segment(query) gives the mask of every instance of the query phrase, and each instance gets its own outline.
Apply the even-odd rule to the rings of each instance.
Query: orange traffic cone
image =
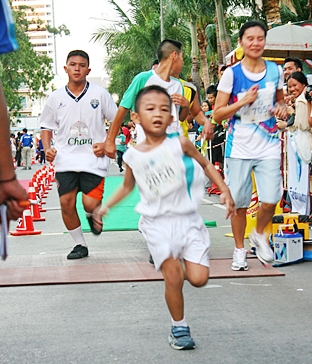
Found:
[[[220,195],[221,193],[219,189],[216,185],[216,184],[212,182],[212,186],[207,189],[207,193],[210,195],[213,194]],[[216,170],[220,173],[220,169],[219,164],[218,162],[215,162],[215,166],[214,164]]]
[[[29,182],[28,195],[28,199],[34,203],[30,205],[31,214],[33,222],[34,221],[45,221],[46,219],[45,217],[41,217],[38,203],[35,189],[33,183],[34,182]]]
[[[49,173],[51,182],[55,182],[55,169],[53,164],[51,163],[50,162],[49,169]]]
[[[18,224],[15,231],[10,231],[10,234],[14,236],[29,235],[34,235],[41,234],[41,230],[35,230],[34,227],[31,215],[30,209],[25,209],[22,216],[17,220]]]

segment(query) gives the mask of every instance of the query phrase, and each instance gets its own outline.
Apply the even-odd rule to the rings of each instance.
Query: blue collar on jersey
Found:
[[[65,85],[65,89],[68,95],[77,102],[79,102],[81,99],[86,93],[89,87],[89,82],[87,81],[83,90],[79,96],[77,98],[76,96],[72,94],[67,85]]]

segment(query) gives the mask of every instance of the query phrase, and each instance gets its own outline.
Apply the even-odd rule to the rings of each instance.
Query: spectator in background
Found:
[[[308,101],[305,95],[308,82],[306,76],[301,72],[292,72],[287,79],[288,92],[292,97],[295,102],[294,108],[290,107],[288,111],[295,115],[294,124],[288,127],[287,159],[288,161],[288,192],[291,200],[292,212],[296,212],[302,215],[310,215],[310,183],[309,179],[311,156],[311,134],[312,130],[311,106],[311,101]]]
[[[21,167],[21,148],[20,144],[21,134],[22,133],[18,132],[15,139],[16,139],[16,156],[15,156],[17,167]]]
[[[284,74],[284,80],[286,83],[288,76],[289,78],[290,74],[296,71],[301,72],[303,69],[302,63],[300,59],[296,57],[286,57],[284,61],[284,66],[283,70]]]
[[[131,123],[130,121],[128,124],[123,123],[122,126],[122,133],[125,137],[125,144],[126,150],[129,142],[130,142],[131,136],[130,130],[129,130],[132,124]]]
[[[33,141],[32,136],[27,133],[27,129],[25,127],[23,130],[23,134],[20,140],[20,146],[22,149],[22,159],[24,167],[21,169],[26,170],[26,169],[30,170],[31,168],[31,160],[32,162],[31,154],[31,150]]]
[[[117,159],[117,163],[119,167],[120,172],[124,171],[123,170],[122,165],[123,159],[123,155],[127,149],[126,144],[126,138],[124,134],[122,132],[122,128],[120,128],[115,140],[116,148]]]
[[[39,159],[41,164],[45,164],[46,161],[44,149],[42,139],[40,138],[38,143],[38,147],[40,155],[40,158]]]
[[[12,154],[12,158],[14,161],[16,154],[16,142],[14,133],[11,133],[10,138],[10,142]]]
[[[210,104],[212,108],[213,111],[215,103],[215,102],[217,94],[217,87],[214,85],[210,85],[207,89],[206,91],[207,99]]]

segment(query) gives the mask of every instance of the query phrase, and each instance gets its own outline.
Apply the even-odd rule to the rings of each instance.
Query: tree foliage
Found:
[[[160,42],[160,9],[159,0],[130,0],[129,3],[131,7],[128,16],[123,10],[115,1],[109,0],[111,7],[115,10],[117,15],[114,22],[108,22],[103,19],[103,24],[91,38],[96,42],[100,42],[106,49],[108,56],[108,60],[105,67],[110,75],[110,81],[109,91],[118,95],[120,100],[129,85],[133,77],[140,72],[150,69],[152,63],[157,57],[156,53],[157,47]],[[165,17],[165,30],[166,38],[179,39],[183,44],[186,55],[190,54],[190,38],[189,29],[184,20],[179,17],[175,9],[166,8]],[[190,58],[186,57],[184,70],[190,70]]]
[[[22,98],[17,91],[22,87],[28,89],[29,94],[32,98],[41,96],[48,87],[49,82],[53,79],[52,64],[52,59],[45,55],[38,54],[34,51],[33,46],[30,42],[27,33],[29,24],[26,19],[24,10],[21,8],[18,10],[11,10],[15,19],[16,29],[16,36],[19,47],[18,51],[0,55],[0,77],[3,87],[9,111],[12,116],[17,116],[22,108]]]

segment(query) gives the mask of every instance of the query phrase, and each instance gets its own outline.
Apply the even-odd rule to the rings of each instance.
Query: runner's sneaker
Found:
[[[76,245],[72,251],[67,255],[67,259],[78,259],[83,258],[88,256],[88,248],[84,246],[80,245]]]
[[[177,350],[187,350],[194,349],[195,347],[195,343],[190,334],[190,329],[187,325],[187,327],[181,326],[172,326],[169,335],[168,339],[171,346],[173,348]]]
[[[255,246],[257,258],[263,263],[270,263],[274,260],[274,256],[273,251],[269,245],[264,234],[258,234],[255,229],[251,234],[249,238],[250,242]]]
[[[231,269],[235,271],[243,271],[248,270],[247,257],[246,259],[247,253],[246,249],[236,249],[235,247],[233,254],[233,260],[232,264]]]

